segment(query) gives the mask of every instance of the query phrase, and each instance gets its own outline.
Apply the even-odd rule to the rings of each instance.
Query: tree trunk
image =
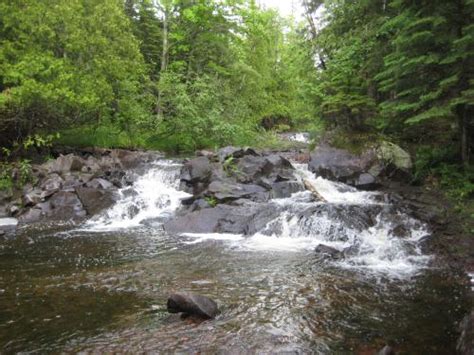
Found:
[[[467,110],[464,105],[460,108],[459,117],[459,123],[460,135],[461,135],[460,139],[460,143],[461,159],[464,166],[467,167],[470,161],[470,151],[469,133],[469,129],[468,125],[469,125],[467,114]]]
[[[162,51],[160,71],[160,79],[162,74],[166,72],[168,64],[169,50],[169,10],[167,6],[164,6],[163,11],[163,32]],[[161,118],[162,114],[162,109],[161,105],[162,97],[162,92],[159,88],[158,92],[158,96],[156,110],[158,118]]]

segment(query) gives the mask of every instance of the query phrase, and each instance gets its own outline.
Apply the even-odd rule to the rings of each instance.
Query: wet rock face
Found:
[[[167,232],[172,234],[193,233],[225,233],[250,235],[264,227],[266,223],[278,216],[279,212],[276,208],[265,208],[266,204],[251,203],[247,202],[240,206],[220,204],[213,208],[207,208],[191,212],[186,212],[165,223],[164,227]]]
[[[216,302],[209,298],[201,295],[183,292],[170,295],[167,302],[167,309],[169,313],[183,313],[187,315],[197,316],[202,318],[209,319],[215,318],[219,311]]]
[[[225,147],[218,151],[216,155],[199,156],[185,163],[180,175],[181,189],[195,196],[185,203],[196,208],[200,208],[192,201],[206,199],[215,203],[230,203],[242,199],[253,201],[264,202],[272,198],[288,197],[294,192],[303,190],[304,186],[296,179],[294,168],[286,158],[277,154],[264,154],[248,148]]]
[[[342,182],[358,188],[367,190],[374,189],[380,186],[384,178],[406,180],[410,178],[410,173],[412,166],[410,155],[401,148],[392,143],[386,142],[382,142],[377,146],[367,149],[360,154],[355,154],[343,149],[335,148],[323,143],[310,152],[309,169],[318,175],[328,179]]]
[[[336,260],[344,257],[343,253],[337,249],[323,244],[319,244],[315,249],[315,253],[316,253],[318,257],[332,259]]]

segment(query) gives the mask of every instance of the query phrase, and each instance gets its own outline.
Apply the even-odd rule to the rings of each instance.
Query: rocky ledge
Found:
[[[115,149],[87,149],[64,155],[60,154],[57,158],[40,165],[32,165],[31,183],[26,184],[21,190],[0,191],[0,218],[13,217],[21,224],[30,223],[47,220],[79,220],[94,215],[113,204],[116,199],[118,189],[133,182],[127,173],[130,169],[137,168],[157,159],[163,155],[156,152],[134,151]]]

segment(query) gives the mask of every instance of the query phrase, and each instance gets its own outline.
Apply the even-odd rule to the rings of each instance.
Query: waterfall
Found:
[[[137,227],[148,221],[170,217],[181,204],[182,199],[191,195],[179,190],[179,174],[182,165],[169,160],[160,160],[149,165],[151,165],[146,173],[137,177],[133,185],[122,188],[119,192],[119,198],[117,203],[104,214],[92,219],[87,222],[86,228],[92,231],[95,230],[100,231],[122,229],[126,228]]]
[[[235,250],[267,252],[312,252],[320,244],[333,248],[344,257],[331,261],[341,267],[368,270],[396,276],[411,275],[427,265],[430,258],[423,254],[418,244],[419,240],[429,233],[427,226],[403,213],[395,206],[380,202],[382,193],[361,191],[342,183],[335,182],[316,176],[308,170],[307,164],[295,164],[296,173],[301,180],[309,180],[326,200],[325,202],[315,201],[309,191],[298,192],[287,198],[274,199],[267,203],[262,203],[262,208],[271,208],[275,210],[275,218],[255,234],[248,236],[215,233],[207,234],[198,234],[188,233],[181,235],[182,243],[197,244],[210,240],[215,240],[230,244]],[[153,228],[172,216],[181,205],[181,199],[191,196],[179,190],[179,174],[181,165],[172,161],[162,160],[151,165],[147,172],[137,178],[133,185],[120,189],[120,199],[116,204],[102,215],[87,222],[86,228],[91,231],[105,231],[137,227],[145,224]],[[394,232],[398,229],[403,231],[402,237]]]

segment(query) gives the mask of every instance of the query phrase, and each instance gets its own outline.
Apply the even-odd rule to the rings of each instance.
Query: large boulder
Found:
[[[396,178],[405,179],[410,177],[410,171],[412,167],[410,155],[397,145],[387,142],[383,142],[379,144],[368,148],[359,154],[353,153],[346,150],[332,147],[326,144],[322,144],[317,147],[310,153],[309,168],[313,173],[328,179],[342,182],[361,189],[373,189],[379,186],[387,178]]]
[[[76,194],[72,192],[60,191],[52,196],[49,201],[51,204],[52,212],[50,216],[52,219],[63,220],[82,218],[86,216],[86,212],[80,200]]]
[[[332,147],[325,145],[320,145],[310,154],[309,169],[318,175],[328,179],[349,183],[353,182],[362,174],[368,171],[375,156],[373,152],[367,152],[361,155],[353,154],[345,150]]]
[[[329,259],[333,259],[335,260],[343,258],[344,254],[340,251],[337,249],[323,244],[319,244],[315,249],[317,256],[324,259],[328,258]]]
[[[277,182],[276,182],[271,185],[272,191],[272,198],[285,198],[289,197],[294,193],[299,192],[304,190],[304,187],[300,182],[296,181],[279,181]]]
[[[185,163],[181,171],[180,179],[185,182],[190,184],[194,184],[199,182],[204,183],[209,182],[210,178],[211,178],[213,169],[209,160],[207,157],[202,156],[191,160]]]
[[[80,171],[85,164],[84,160],[81,158],[72,154],[66,155],[61,155],[56,159],[46,163],[49,173],[54,173],[63,174],[68,173],[72,171]]]
[[[183,313],[187,315],[191,315],[201,317],[207,319],[211,319],[215,317],[219,312],[216,302],[209,298],[205,296],[200,295],[186,292],[178,292],[180,293],[175,293],[169,296],[167,303],[167,308],[168,312],[173,313]]]
[[[236,159],[241,158],[245,156],[251,155],[252,156],[257,156],[261,155],[258,152],[251,148],[242,148],[230,146],[228,146],[218,150],[217,155],[220,162],[222,163],[226,161],[229,161],[229,159]]]
[[[273,154],[266,156],[255,156],[249,155],[245,156],[239,160],[233,172],[239,182],[248,183],[263,180],[274,182],[278,181],[293,180],[295,179],[294,173],[294,168],[288,160],[280,155]]]
[[[237,200],[243,198],[249,199],[253,201],[266,201],[269,199],[269,195],[266,189],[258,185],[252,184],[242,184],[234,183],[227,181],[222,181],[216,180],[209,185],[207,189],[206,194],[214,198],[220,202],[224,202],[232,200]]]
[[[51,173],[53,174],[50,174],[42,180],[40,184],[40,188],[43,190],[42,193],[42,198],[45,198],[50,196],[59,191],[63,186],[64,182],[65,182],[63,178],[56,173]]]
[[[245,201],[238,205],[218,205],[213,208],[207,208],[177,216],[164,224],[165,230],[171,234],[196,233],[225,233],[251,235],[263,228],[267,223],[280,214],[277,208],[269,208],[269,205]]]
[[[96,188],[82,187],[77,187],[75,190],[79,199],[90,217],[112,206],[116,200],[115,195],[113,191]]]

